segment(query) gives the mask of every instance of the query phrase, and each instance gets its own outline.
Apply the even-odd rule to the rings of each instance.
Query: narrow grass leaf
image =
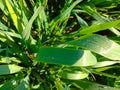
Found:
[[[103,56],[109,59],[114,60],[120,60],[120,45],[111,40],[104,36],[93,34],[94,35],[90,35],[84,36],[78,39],[68,42],[67,44],[75,45],[76,46],[80,46],[80,47],[85,49],[90,50]]]
[[[118,61],[103,61],[101,62],[97,62],[97,64],[92,66],[94,68],[96,68],[108,66],[118,63]]]
[[[84,27],[88,26],[87,22],[82,19],[81,17],[76,14],[75,15],[76,17],[80,26],[83,27]]]
[[[9,15],[8,14],[7,10],[5,6],[5,1],[4,0],[0,0],[0,8],[5,15]]]
[[[18,84],[18,80],[13,79],[11,80],[10,80],[5,83],[4,83],[2,87],[0,87],[0,90],[13,90],[16,85]]]
[[[29,85],[29,77],[27,75],[21,82],[14,90],[30,90]]]
[[[20,38],[21,39],[23,37],[19,36],[21,35],[14,32],[4,31],[0,31],[0,33],[3,33],[12,37]]]
[[[116,21],[107,22],[95,25],[90,26],[80,30],[80,34],[89,34],[93,33],[104,30],[117,26],[120,22],[120,20],[114,20]]]
[[[70,15],[71,11],[76,5],[82,1],[83,0],[78,0],[73,3],[71,4],[73,5],[69,5],[71,6],[67,8],[59,15],[50,22],[51,30],[52,31],[59,21],[63,22],[61,20],[63,19],[64,22],[64,18],[68,17]]]
[[[81,87],[83,88],[80,90],[118,90],[120,89],[116,88],[105,85],[98,84],[94,82],[92,82],[85,80],[78,80],[74,81],[74,86],[75,84]]]
[[[93,55],[90,51],[76,50],[72,49],[60,48],[47,47],[43,47],[39,49],[39,52],[38,52],[35,60],[39,62],[41,62],[53,64],[67,65],[78,66],[86,66],[95,65],[97,62],[95,56],[93,56]]]
[[[16,73],[20,71],[21,71],[22,67],[15,65],[11,65],[13,64],[9,65],[0,65],[0,75],[11,74]]]
[[[87,13],[93,17],[101,23],[107,21],[103,19],[103,16],[98,13],[95,6],[93,4],[89,3],[87,4],[82,4],[80,7]]]
[[[47,18],[44,7],[42,5],[41,7],[41,11],[40,9],[41,13],[39,14],[40,18],[40,21],[42,25],[42,27],[46,32],[48,35],[48,30],[49,26],[47,20]]]
[[[21,14],[22,18],[21,18],[25,26],[26,25],[28,24],[28,15],[30,18],[31,14],[30,12],[27,7],[26,9],[26,5],[27,6],[24,0],[19,0],[18,3],[21,9]]]
[[[0,30],[8,30],[8,27],[1,22],[0,23]]]
[[[31,30],[32,24],[40,12],[41,6],[39,6],[36,11],[35,11],[33,15],[26,26],[22,33],[23,38],[26,40],[28,40],[29,39],[31,34]]]
[[[10,5],[9,0],[5,0],[6,4],[7,7],[12,19],[15,26],[19,33],[21,33],[24,27],[23,25],[19,20],[18,16],[15,12],[12,6]]]
[[[89,3],[90,4],[83,4],[82,3],[81,8],[84,10],[90,15],[94,18],[100,23],[108,22],[112,21],[110,19],[101,15],[97,12],[96,8],[93,4]],[[115,26],[108,28],[106,29],[108,29],[118,36],[120,36],[120,32],[116,29],[112,27],[115,27],[116,25],[115,23]],[[93,8],[94,8],[94,9],[93,10]],[[112,25],[112,24],[111,23],[111,25]],[[114,25],[114,24],[113,23],[113,25]],[[102,27],[102,26],[101,25],[101,27]],[[104,27],[104,26],[103,25],[103,27]]]
[[[120,68],[120,66],[110,65],[112,66],[100,67],[99,67],[95,69],[94,67],[95,71],[100,72],[101,72],[111,69],[113,69],[117,68],[115,69]]]

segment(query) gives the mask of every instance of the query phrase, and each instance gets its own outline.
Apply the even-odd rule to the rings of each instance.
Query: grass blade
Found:
[[[33,15],[26,26],[22,33],[23,38],[26,40],[28,40],[30,38],[31,34],[31,30],[32,24],[40,12],[41,8],[41,6],[39,6],[36,11],[35,11]]]
[[[96,25],[88,26],[90,27],[85,27],[84,29],[80,30],[80,34],[90,34],[100,31],[104,30],[117,26],[120,22],[120,20],[114,20],[116,21],[107,22]]]
[[[18,16],[15,12],[12,6],[10,5],[9,0],[5,0],[6,4],[7,7],[12,19],[15,26],[19,33],[21,33],[24,27],[22,23],[20,21]]]

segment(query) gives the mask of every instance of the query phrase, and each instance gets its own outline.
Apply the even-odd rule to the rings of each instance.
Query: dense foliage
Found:
[[[120,16],[119,17],[120,11],[119,12],[120,4],[120,0],[0,0],[0,90],[110,90],[119,90],[120,86],[120,52]]]

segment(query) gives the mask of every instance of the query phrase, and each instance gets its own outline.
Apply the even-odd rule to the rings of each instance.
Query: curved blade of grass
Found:
[[[41,8],[41,6],[39,6],[36,11],[35,11],[33,15],[26,26],[22,33],[23,38],[26,40],[28,40],[30,38],[31,34],[31,32],[30,34],[31,30],[32,24],[40,12]]]
[[[116,21],[107,22],[96,25],[88,26],[90,27],[85,27],[84,29],[80,30],[80,34],[89,34],[93,33],[104,30],[117,26],[120,22],[120,20],[114,20]]]
[[[71,49],[59,48],[47,47],[43,47],[39,49],[39,52],[38,52],[35,60],[39,62],[43,62],[53,64],[67,65],[76,66],[86,66],[95,65],[97,62],[95,56],[94,57],[90,51],[77,50]]]
[[[50,22],[51,30],[51,31],[55,28],[53,27],[57,27],[56,26],[59,21],[63,22],[64,21],[64,18],[68,17],[70,15],[71,11],[76,5],[82,1],[83,0],[79,0],[75,1],[74,4],[73,2],[71,6],[70,4],[70,7],[65,10],[58,16]],[[62,19],[63,21],[61,21]]]
[[[22,67],[15,65],[11,65],[13,64],[9,65],[0,65],[0,75],[11,74],[16,73],[20,71],[21,71]]]
[[[10,5],[9,0],[5,0],[6,5],[10,14],[14,24],[19,33],[21,33],[24,27],[22,23],[20,21],[18,16],[15,12],[12,6]]]
[[[75,15],[76,17],[80,26],[83,27],[84,27],[88,26],[87,22],[82,19],[81,17],[76,14]]]
[[[112,66],[100,67],[97,68],[96,66],[96,70],[94,67],[95,71],[100,72],[101,72],[111,69],[120,68],[120,66],[118,66],[112,65]]]
[[[104,61],[100,62],[97,62],[97,64],[91,67],[96,68],[103,67],[112,65],[118,63],[118,61]]]
[[[70,71],[72,72],[62,71],[64,72],[60,72],[59,74],[62,78],[72,80],[76,80],[83,79],[88,77],[89,73],[87,73],[79,71]]]
[[[103,56],[109,59],[116,60],[120,60],[120,45],[111,40],[104,36],[99,35],[95,35],[94,33],[94,35],[90,35],[84,36],[80,38],[67,43],[68,44],[79,46],[82,48],[89,50],[90,50]]]
[[[104,17],[97,12],[94,5],[91,3],[87,3],[89,4],[82,4],[80,7],[84,10],[90,15],[95,18],[95,19],[101,23],[106,22],[112,21],[108,18]],[[112,27],[110,28],[106,28],[108,29],[118,36],[120,36],[120,32],[116,29]],[[93,8],[94,8],[94,9],[93,10]],[[112,24],[111,23],[111,25],[112,25]],[[116,26],[116,25],[115,24],[115,26]]]
[[[120,89],[116,88],[105,85],[98,84],[94,82],[91,82],[87,80],[77,80],[73,82],[73,85],[76,86],[80,86],[80,89],[79,90],[118,90]],[[81,89],[81,88],[82,88],[83,89]]]

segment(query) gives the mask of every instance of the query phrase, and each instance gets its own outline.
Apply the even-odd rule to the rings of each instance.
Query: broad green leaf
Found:
[[[67,44],[69,44],[73,45],[78,46],[84,49],[90,50],[103,56],[109,59],[116,60],[120,60],[120,45],[111,40],[104,36],[98,35],[92,34],[94,35],[90,35],[84,36],[78,39],[68,42]]]
[[[0,75],[11,74],[16,73],[20,71],[21,71],[22,67],[15,65],[11,64],[9,65],[0,65]]]
[[[39,52],[38,52],[35,60],[39,62],[51,63],[52,64],[61,64],[65,65],[80,66],[86,66],[95,65],[97,62],[95,56],[93,56],[91,52],[86,50],[85,51],[81,50],[68,49],[64,48],[59,48],[47,47],[43,47],[39,49]]]
[[[76,80],[83,79],[88,77],[89,73],[87,73],[79,71],[70,71],[72,72],[68,71],[70,72],[66,71],[62,71],[64,72],[60,72],[59,74],[61,77],[62,78],[72,80]]]
[[[80,34],[89,34],[93,33],[104,30],[117,26],[120,22],[120,20],[114,20],[116,21],[107,22],[95,25],[94,25],[87,27],[83,28],[85,29],[80,30]]]

